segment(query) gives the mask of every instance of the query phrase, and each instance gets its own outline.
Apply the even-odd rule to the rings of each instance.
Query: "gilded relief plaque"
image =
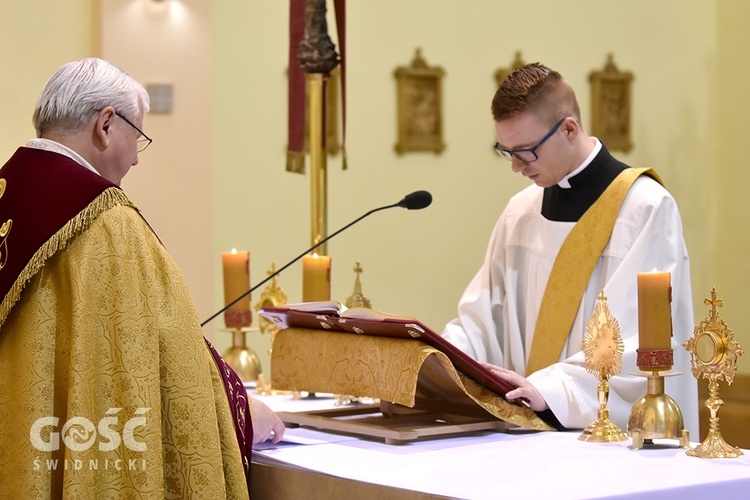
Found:
[[[589,79],[591,84],[592,106],[591,132],[603,142],[608,149],[628,152],[633,146],[631,139],[631,85],[633,78],[632,73],[620,71],[615,65],[612,54],[609,54],[603,70],[590,72]]]
[[[442,152],[445,147],[442,137],[442,79],[444,75],[443,69],[439,67],[430,67],[421,55],[421,49],[417,48],[415,56],[410,67],[398,67],[394,73],[397,83],[397,101],[398,141],[394,148],[399,155],[408,152],[430,151],[438,154]]]

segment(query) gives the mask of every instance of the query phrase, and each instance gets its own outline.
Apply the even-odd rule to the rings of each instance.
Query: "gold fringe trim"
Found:
[[[117,205],[122,205],[138,210],[121,189],[110,187],[105,190],[80,212],[64,225],[37,250],[19,275],[0,305],[0,329],[14,306],[18,301],[24,288],[33,277],[40,271],[47,261],[59,251],[65,248],[69,242],[89,227],[103,212],[112,208]]]
[[[305,174],[305,153],[303,152],[287,151],[286,167],[286,171],[294,173]]]

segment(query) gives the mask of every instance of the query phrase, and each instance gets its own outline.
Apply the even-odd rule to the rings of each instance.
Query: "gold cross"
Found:
[[[609,300],[608,299],[604,294],[603,288],[602,290],[599,296],[598,295],[598,300],[605,301]]]
[[[715,320],[718,316],[717,307],[723,307],[724,303],[723,299],[716,299],[716,290],[714,286],[711,292],[711,299],[707,298],[704,299],[704,305],[711,305],[712,309],[710,315],[711,320]]]
[[[278,276],[274,276],[271,280],[271,282],[262,293],[262,296],[274,296],[278,299],[283,293],[277,282]],[[267,275],[270,276],[274,275],[276,272],[276,268],[275,261],[272,261],[271,267],[267,271]],[[284,304],[286,299],[284,296],[284,303]]]
[[[272,261],[271,267],[270,268],[267,272],[267,276],[268,274],[269,276],[275,273],[276,271],[275,261]]]
[[[359,276],[363,271],[363,267],[362,269],[360,261],[356,261],[354,269],[353,269],[356,274],[357,274],[357,278],[359,278]]]

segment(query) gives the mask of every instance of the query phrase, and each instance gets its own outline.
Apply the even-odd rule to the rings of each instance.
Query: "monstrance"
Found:
[[[277,283],[277,278],[280,274],[273,277],[271,281],[262,291],[260,299],[254,306],[256,312],[265,307],[277,307],[287,303],[287,297],[284,291]],[[262,334],[269,333],[271,337],[270,344],[272,345],[279,327],[259,314],[259,329]],[[275,393],[271,387],[271,381],[266,381],[263,372],[258,377],[258,381],[255,389],[255,393],[261,395],[270,395]],[[267,273],[269,276],[273,276],[276,272],[275,262],[272,262],[271,266]],[[270,356],[272,350],[272,346],[268,352]]]
[[[743,455],[741,450],[726,443],[720,433],[718,411],[723,403],[718,394],[719,380],[725,380],[729,386],[733,382],[737,368],[737,358],[744,352],[734,339],[733,331],[719,318],[717,307],[722,307],[725,301],[717,299],[715,287],[711,289],[711,299],[705,298],[704,303],[711,306],[708,318],[704,319],[694,330],[694,335],[683,346],[690,352],[692,372],[696,379],[708,378],[709,397],[704,404],[710,410],[709,429],[707,437],[700,445],[687,451],[687,455],[702,458],[735,458]]]
[[[588,321],[582,344],[586,362],[585,366],[587,371],[597,376],[600,381],[597,389],[600,406],[597,420],[590,424],[579,437],[578,440],[593,442],[618,442],[628,439],[621,429],[609,419],[609,412],[607,405],[609,394],[608,379],[621,372],[624,346],[618,321],[612,316],[607,303],[607,298],[602,291],[595,304],[594,311]]]

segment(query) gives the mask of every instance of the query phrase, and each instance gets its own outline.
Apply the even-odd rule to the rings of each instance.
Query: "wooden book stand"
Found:
[[[278,412],[282,421],[291,426],[305,426],[385,440],[386,444],[401,444],[418,439],[444,437],[481,431],[497,431],[519,426],[539,430],[551,430],[532,410],[507,401],[457,371],[444,353],[417,340],[388,338],[300,328],[289,328],[276,333],[272,353],[272,384],[274,389],[342,394],[380,399],[380,404],[354,406],[305,412]]]

